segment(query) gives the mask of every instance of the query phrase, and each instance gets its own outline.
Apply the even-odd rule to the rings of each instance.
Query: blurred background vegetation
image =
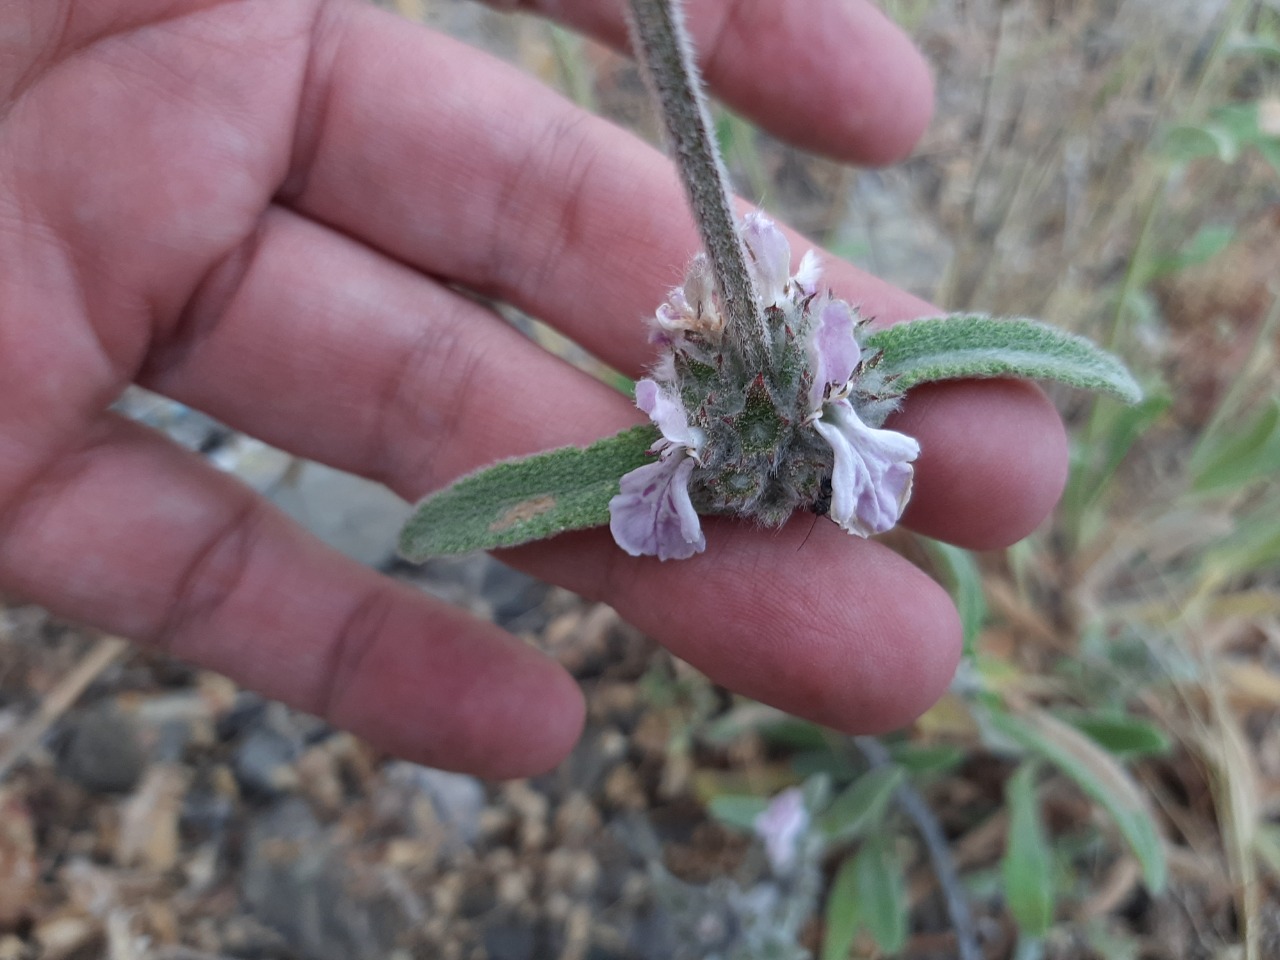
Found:
[[[976,554],[902,533],[891,542],[951,586],[965,622],[967,657],[949,695],[913,727],[877,742],[855,742],[726,694],[616,621],[610,611],[543,588],[505,622],[558,656],[582,679],[592,706],[587,741],[561,772],[501,788],[439,780],[191,671],[82,635],[27,608],[10,608],[0,623],[0,919],[0,956],[380,956],[620,958],[793,955],[753,933],[750,919],[795,895],[815,902],[785,933],[815,957],[956,957],[962,952],[936,864],[903,796],[922,797],[949,850],[982,956],[993,958],[1280,958],[1280,13],[1276,0],[896,0],[883,6],[916,37],[936,68],[940,101],[933,126],[914,158],[888,171],[858,171],[800,153],[722,110],[716,124],[738,190],[834,252],[949,309],[1034,316],[1091,336],[1125,356],[1149,393],[1136,409],[1068,392],[1056,397],[1073,433],[1072,474],[1061,508],[1039,532],[1009,550]],[[657,142],[657,120],[631,63],[543,21],[456,0],[398,0],[385,4],[508,58],[573,99]],[[814,890],[769,878],[751,828],[770,796],[803,783],[812,812]],[[140,729],[136,776],[115,784],[76,773],[76,722],[87,711],[115,710]],[[511,586],[488,567],[410,572],[383,565],[502,621]],[[208,729],[158,753],[155,715],[186,697]],[[591,363],[535,321],[512,318],[551,349]],[[450,808],[453,789],[470,798],[472,813]],[[262,759],[264,730],[285,745]]]

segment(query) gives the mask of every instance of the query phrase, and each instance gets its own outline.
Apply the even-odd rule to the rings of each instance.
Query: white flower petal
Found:
[[[645,412],[658,427],[666,440],[689,448],[695,451],[701,446],[702,432],[689,426],[687,413],[681,400],[674,391],[659,384],[654,380],[645,378],[636,383],[636,401],[638,408]]]
[[[834,454],[830,517],[848,532],[864,537],[885,532],[896,525],[911,494],[913,475],[912,462],[919,456],[919,443],[912,438],[894,431],[869,427],[863,423],[846,399],[825,407],[822,418],[813,423],[815,428],[831,446]]]
[[[821,259],[817,251],[812,249],[804,254],[796,273],[792,279],[802,296],[810,296],[817,292],[822,273],[822,266]]]
[[[705,549],[705,537],[701,530],[700,521],[689,496],[688,485],[695,463],[682,452],[669,452],[661,460],[641,466],[620,478],[620,493],[610,500],[610,528],[616,542],[631,556],[656,556],[659,560],[685,559]]]

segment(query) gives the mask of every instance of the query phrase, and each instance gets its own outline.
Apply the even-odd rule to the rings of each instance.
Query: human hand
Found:
[[[547,769],[568,751],[582,726],[582,696],[560,667],[499,631],[333,554],[232,478],[106,409],[130,381],[145,385],[293,453],[380,480],[410,500],[494,459],[597,438],[641,418],[626,399],[536,348],[453,285],[504,299],[551,323],[619,369],[637,375],[650,358],[644,323],[697,246],[675,173],[659,154],[483,55],[370,7],[338,0],[26,0],[0,13],[0,519],[0,589],[219,671],[418,761],[503,778]],[[906,723],[943,692],[959,652],[959,621],[943,590],[886,547],[803,521],[771,533],[709,518],[708,552],[676,565],[627,557],[599,530],[512,551],[503,559],[611,605],[674,652],[733,689],[843,730],[873,731]],[[795,142],[852,160],[887,163],[908,151],[930,113],[928,73],[906,40],[863,0],[743,5],[724,0],[694,5],[707,79],[729,101]],[[940,384],[916,391],[893,425],[922,441],[908,525],[971,548],[1004,545],[1029,532],[1059,496],[1065,472],[1065,443],[1056,413],[1032,385],[1002,382]],[[839,294],[885,322],[937,311],[847,265],[829,261],[825,277]],[[566,20],[614,44],[625,37],[619,6],[565,0],[553,5]]]

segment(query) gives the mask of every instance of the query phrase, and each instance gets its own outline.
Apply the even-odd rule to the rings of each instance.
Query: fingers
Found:
[[[557,665],[498,630],[374,574],[321,546],[232,479],[136,426],[105,415],[81,446],[49,466],[25,498],[8,507],[0,527],[0,583],[66,616],[144,641],[353,730],[393,753],[427,763],[498,777],[526,775],[549,769],[569,751],[581,727],[583,706],[576,685]]]
[[[960,654],[961,634],[957,614],[945,592],[914,566],[880,544],[850,536],[825,519],[797,517],[781,531],[767,533],[730,521],[705,520],[708,551],[685,561],[667,563],[624,555],[602,530],[574,535],[504,553],[503,558],[591,597],[603,598],[629,620],[724,686],[792,713],[848,733],[899,729],[932,705],[948,686]]]
[[[932,113],[933,91],[929,68],[920,53],[904,33],[867,0],[718,0],[685,4],[686,16],[706,81],[719,98],[779,136],[801,147],[853,162],[884,164],[906,157],[924,130]],[[622,3],[601,3],[596,0],[525,0],[525,6],[568,23],[621,50],[628,44]]]
[[[301,212],[427,272],[495,296],[556,324],[563,332],[618,368],[634,372],[650,356],[641,318],[653,312],[698,247],[697,234],[672,167],[661,154],[620,129],[585,113],[511,68],[444,37],[405,28],[401,21],[364,6],[344,6],[321,31],[312,92],[305,100],[293,170],[280,197]],[[880,319],[893,320],[927,311],[929,306],[850,266],[833,264],[829,280]]]
[[[1030,534],[1056,506],[1066,482],[1068,449],[1065,429],[1052,404],[1037,386],[1023,380],[947,382],[924,385],[908,393],[901,411],[887,425],[916,438],[921,444],[912,499],[903,519],[906,525],[923,534],[973,549],[1003,548]]]
[[[641,419],[630,400],[539,348],[482,305],[355,242],[284,210],[274,208],[264,219],[254,241],[209,277],[174,337],[156,345],[139,382],[293,453],[383,482],[411,501],[486,463],[557,446],[588,443]]]

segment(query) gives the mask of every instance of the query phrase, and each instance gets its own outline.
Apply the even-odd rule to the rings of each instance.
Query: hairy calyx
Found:
[[[745,356],[739,339],[728,335],[708,261],[701,255],[692,262],[685,281],[654,314],[652,338],[662,352],[649,377],[637,383],[636,402],[663,434],[650,450],[656,460],[625,475],[609,507],[614,538],[629,554],[684,559],[706,547],[697,514],[725,514],[747,517],[767,526],[779,526],[798,508],[824,513],[845,530],[863,537],[885,532],[896,524],[910,496],[913,467],[920,448],[914,439],[880,426],[901,399],[890,380],[877,372],[878,354],[860,346],[863,323],[850,305],[820,288],[820,267],[815,253],[807,253],[793,274],[789,242],[775,224],[761,214],[750,214],[743,225],[743,237],[765,324],[763,343],[752,341],[752,357]]]

